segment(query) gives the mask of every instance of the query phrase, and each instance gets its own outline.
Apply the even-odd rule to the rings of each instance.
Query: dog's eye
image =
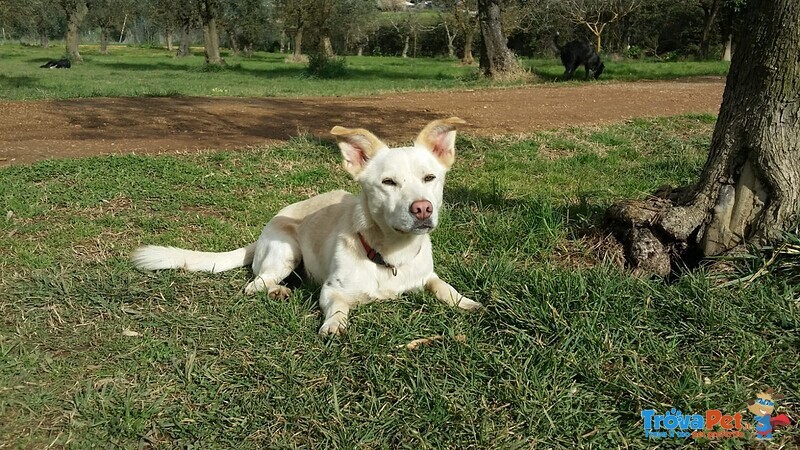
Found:
[[[426,175],[423,180],[425,181],[423,182],[430,182],[436,179],[436,176],[429,174],[430,175]]]
[[[395,186],[397,185],[396,181],[390,178],[386,178],[382,180],[382,184],[389,186]]]

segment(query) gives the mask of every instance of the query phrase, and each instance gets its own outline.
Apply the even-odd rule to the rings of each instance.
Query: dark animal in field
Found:
[[[578,40],[571,41],[561,46],[558,45],[559,33],[555,33],[553,40],[553,47],[559,55],[565,68],[564,78],[571,79],[578,67],[584,65],[586,73],[585,77],[588,79],[591,71],[594,78],[598,79],[604,70],[605,66],[600,57],[589,44]]]
[[[69,59],[62,59],[60,60],[51,60],[39,67],[42,68],[51,68],[49,69],[57,68],[55,69],[65,68],[67,69],[71,67],[71,63]]]

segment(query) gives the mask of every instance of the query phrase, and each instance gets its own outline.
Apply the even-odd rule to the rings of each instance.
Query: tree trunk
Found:
[[[173,50],[173,33],[172,29],[167,29],[165,33],[165,38],[168,52],[172,52]]]
[[[49,36],[45,33],[40,33],[40,43],[41,47],[45,49],[49,48],[50,41],[49,40]]]
[[[66,52],[69,58],[73,62],[82,62],[83,60],[79,52],[80,32],[80,25],[88,12],[88,8],[85,0],[72,1],[68,0],[62,0],[62,5],[67,13],[67,32],[65,40]]]
[[[363,52],[364,46],[363,44],[359,44],[357,48],[357,56],[363,56]]]
[[[512,53],[507,47],[507,40],[502,30],[500,0],[478,0],[478,14],[482,39],[481,44],[480,67],[484,75],[491,78],[496,78],[511,75],[516,75],[520,69]]]
[[[101,26],[100,33],[100,54],[105,55],[109,54],[107,50],[110,30]]]
[[[403,58],[407,58],[408,56],[408,52],[410,45],[410,35],[405,35],[404,38],[404,45],[401,56]]]
[[[720,7],[721,1],[719,0],[713,0],[710,6],[706,6],[701,3],[701,6],[704,11],[704,26],[701,33],[700,44],[700,49],[702,57],[707,57],[709,52],[709,42],[712,28]]]
[[[296,61],[300,59],[302,55],[302,48],[303,30],[303,26],[298,27],[294,34],[294,40],[293,57]]]
[[[446,33],[447,44],[448,54],[448,58],[455,59],[455,54],[454,41],[456,37],[456,34],[450,32],[450,29],[448,25],[446,20],[443,19],[442,22],[444,26]]]
[[[681,256],[691,255],[708,256],[719,255],[747,241],[763,241],[778,238],[782,232],[797,224],[800,207],[800,67],[796,60],[800,50],[800,3],[795,0],[750,0],[746,7],[746,27],[734,53],[708,158],[697,185],[688,191],[686,195],[663,202],[651,220],[644,221],[631,219],[634,214],[620,214],[620,203],[609,211],[613,219],[633,222],[633,229],[628,232],[629,255],[634,264],[639,264],[632,255],[641,254],[642,241],[636,238],[645,230],[656,236],[658,243],[649,246],[650,254],[661,259],[670,254]],[[639,212],[648,209],[637,206]]]
[[[596,33],[595,36],[596,40],[595,47],[595,52],[599,55],[602,49],[601,44],[601,33]]]
[[[224,60],[220,57],[219,36],[216,23],[217,9],[216,0],[203,0],[201,11],[203,29],[205,62],[207,64],[220,66],[225,64]]]
[[[280,47],[280,53],[284,53],[286,49],[286,34],[285,30],[281,30],[279,43]]]
[[[321,37],[320,42],[320,52],[326,56],[331,57],[335,56],[330,37],[330,36],[326,34]]]
[[[240,50],[238,38],[235,32],[230,30],[229,29],[228,34],[231,45],[232,52],[234,56],[238,56],[240,52]]]
[[[204,51],[206,64],[215,65],[223,65],[224,62],[220,55],[219,41],[219,37],[216,25],[216,20],[214,17],[206,18],[206,22],[203,26],[204,40]]]
[[[181,57],[185,57],[190,55],[190,25],[185,23],[181,26],[179,48],[176,56]]]
[[[732,34],[729,34],[725,43],[724,50],[721,59],[724,61],[731,61],[732,53],[732,44],[733,38]]]
[[[474,60],[472,48],[473,48],[474,33],[474,29],[469,29],[465,30],[465,37],[463,53],[461,60],[462,64],[466,65],[470,65],[474,64]]]

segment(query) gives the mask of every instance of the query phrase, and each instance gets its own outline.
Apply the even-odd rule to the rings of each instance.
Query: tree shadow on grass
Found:
[[[29,76],[11,76],[0,74],[0,89],[27,88],[33,88],[40,87],[40,84],[37,78]]]

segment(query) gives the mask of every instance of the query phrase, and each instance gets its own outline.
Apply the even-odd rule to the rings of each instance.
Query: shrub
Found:
[[[311,77],[326,79],[343,77],[346,73],[346,60],[342,57],[331,57],[321,53],[316,53],[309,56],[306,70],[306,74]]]

